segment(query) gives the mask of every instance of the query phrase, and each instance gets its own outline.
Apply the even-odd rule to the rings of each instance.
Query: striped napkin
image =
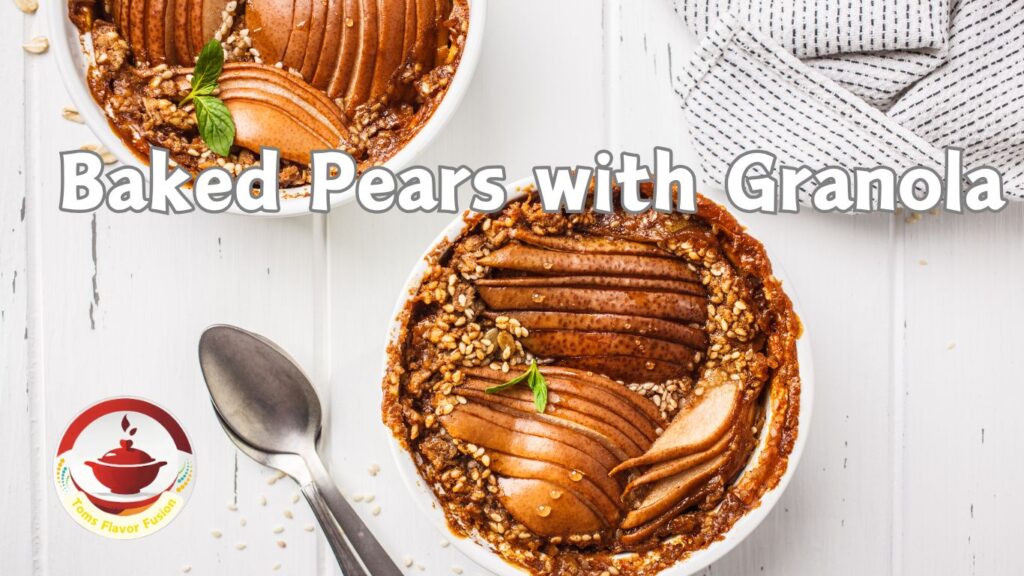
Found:
[[[695,57],[674,73],[675,87],[683,102],[707,184],[722,186],[729,163],[744,151],[758,149],[774,153],[783,165],[822,168],[828,166],[861,167],[888,166],[899,172],[921,164],[941,171],[945,147],[964,148],[966,169],[986,165],[1002,170],[1006,196],[1024,200],[1024,0],[674,0],[676,12],[703,42]],[[811,188],[800,191],[805,202]]]

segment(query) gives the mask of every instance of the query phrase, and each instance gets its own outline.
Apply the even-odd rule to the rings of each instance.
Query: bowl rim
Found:
[[[88,55],[83,49],[78,30],[68,17],[66,0],[55,0],[47,3],[51,48],[55,55],[60,76],[73,104],[87,125],[103,146],[113,154],[121,164],[138,168],[148,180],[148,164],[142,161],[120,138],[109,123],[107,117],[87,88],[86,79]],[[469,6],[469,27],[462,55],[454,76],[440,103],[420,129],[392,156],[380,165],[396,173],[409,166],[445,127],[457,111],[473,79],[482,49],[487,0],[466,0]],[[232,203],[226,213],[265,217],[285,217],[309,214],[307,196],[293,198],[281,198],[279,211],[275,213],[245,212]],[[348,190],[332,196],[331,209],[355,201],[355,186]],[[280,190],[295,192],[309,191],[309,184]]]
[[[796,294],[783,268],[769,253],[773,274],[784,288],[803,327],[797,342],[797,352],[801,382],[798,435],[788,459],[787,468],[775,486],[761,496],[759,505],[745,514],[720,538],[660,572],[664,576],[691,576],[723,557],[749,536],[769,514],[785,491],[797,469],[803,453],[811,425],[814,390],[813,356],[807,326],[803,325],[800,305]],[[402,446],[389,427],[381,421],[381,426],[388,437],[391,456],[398,469],[402,482],[420,510],[440,532],[451,540],[457,549],[481,567],[501,576],[511,576],[528,573],[522,568],[509,563],[493,551],[489,544],[473,536],[462,537],[451,530],[435,495],[421,478],[413,461],[413,455]],[[391,315],[386,340],[381,377],[386,375],[389,364],[389,350],[401,331],[401,315],[427,268],[427,258],[441,242],[454,240],[467,226],[471,210],[464,210],[445,226],[415,263],[403,286]],[[525,178],[509,184],[509,203],[525,195],[521,190],[533,183],[533,178]],[[763,426],[758,445],[750,459],[750,463],[754,462],[764,443],[767,426]],[[740,225],[747,229],[743,221],[736,218]]]

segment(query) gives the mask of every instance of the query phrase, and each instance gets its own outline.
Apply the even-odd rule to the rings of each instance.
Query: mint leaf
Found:
[[[533,376],[530,385],[534,395],[535,407],[538,413],[542,413],[545,411],[548,399],[548,390],[545,378],[538,369],[535,360],[532,365]]]
[[[218,78],[223,70],[224,60],[224,55],[221,43],[215,39],[208,42],[202,49],[198,57],[191,82],[193,93],[204,91],[208,94],[216,87]]]
[[[221,100],[213,96],[201,95],[194,98],[197,119],[200,135],[209,148],[220,156],[227,156],[234,141],[235,135],[235,127],[229,109]]]
[[[485,392],[491,394],[501,392],[508,389],[525,382],[533,393],[534,397],[534,401],[537,412],[542,413],[545,411],[548,400],[548,390],[546,381],[541,373],[535,360],[533,360],[529,368],[522,374],[502,384],[485,389]]]
[[[218,40],[212,39],[204,46],[198,56],[191,80],[192,90],[178,105],[183,106],[190,102],[194,102],[197,122],[200,136],[211,150],[221,156],[228,156],[235,137],[235,126],[229,110],[222,100],[212,95],[218,88],[218,79],[224,68],[224,57],[222,45]]]
[[[491,394],[501,392],[517,385],[525,381],[530,377],[531,371],[527,370],[526,372],[502,384],[485,389],[485,392]]]

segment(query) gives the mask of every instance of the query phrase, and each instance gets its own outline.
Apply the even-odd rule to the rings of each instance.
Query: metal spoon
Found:
[[[366,568],[365,573],[375,576],[400,576],[401,572],[338,490],[326,469],[316,449],[316,442],[320,432],[322,413],[319,400],[309,380],[295,361],[276,345],[262,337],[233,326],[217,325],[207,329],[200,338],[198,358],[218,416],[238,441],[256,451],[273,455],[297,455],[305,467],[314,500],[322,499]],[[342,555],[336,554],[346,574],[354,576],[362,572],[351,572]]]

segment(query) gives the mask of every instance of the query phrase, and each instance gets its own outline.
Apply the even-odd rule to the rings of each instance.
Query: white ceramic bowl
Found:
[[[88,56],[82,49],[78,30],[68,17],[68,5],[66,0],[53,0],[46,3],[50,25],[51,50],[55,55],[62,78],[75,106],[100,141],[121,163],[138,167],[146,174],[145,164],[121,139],[108,122],[107,116],[93,98],[86,84]],[[432,141],[454,115],[470,84],[481,52],[487,0],[469,0],[469,28],[464,49],[458,69],[440,104],[429,119],[403,147],[382,165],[396,172],[409,165]],[[290,216],[308,213],[308,198],[301,197],[292,199],[282,199],[280,211],[272,216]],[[354,189],[332,196],[332,207],[348,203],[355,199]],[[247,214],[232,204],[229,213]],[[289,192],[301,192],[309,188],[305,186],[288,189]],[[266,216],[270,214],[255,213]]]
[[[662,572],[662,576],[689,576],[703,569],[729,552],[748,536],[765,518],[779,499],[789,483],[798,465],[810,427],[814,387],[812,354],[806,327],[797,344],[801,381],[801,389],[798,436],[788,460],[787,469],[776,487],[763,495],[760,505],[738,520],[723,538],[700,550]],[[492,550],[489,544],[481,539],[458,537],[448,527],[440,505],[432,491],[421,479],[410,454],[392,436],[391,451],[406,487],[413,495],[421,510],[444,535],[449,538],[459,550],[479,565],[493,573],[503,576],[522,575],[525,571],[508,563]],[[426,258],[441,241],[456,239],[465,230],[468,211],[453,220],[437,237],[413,268],[395,307],[388,335],[388,345],[395,343],[401,328],[400,316],[413,290],[418,287],[426,270]],[[792,302],[795,312],[800,316],[800,308],[792,286],[777,261],[772,260],[773,270]],[[768,426],[762,427],[762,436],[749,462],[754,463],[765,444]],[[532,178],[513,183],[509,189],[513,190],[532,184]],[[766,418],[770,420],[774,415],[769,408]],[[384,373],[387,369],[388,359],[385,354]],[[512,200],[523,194],[510,194]],[[385,433],[391,435],[390,428]]]

